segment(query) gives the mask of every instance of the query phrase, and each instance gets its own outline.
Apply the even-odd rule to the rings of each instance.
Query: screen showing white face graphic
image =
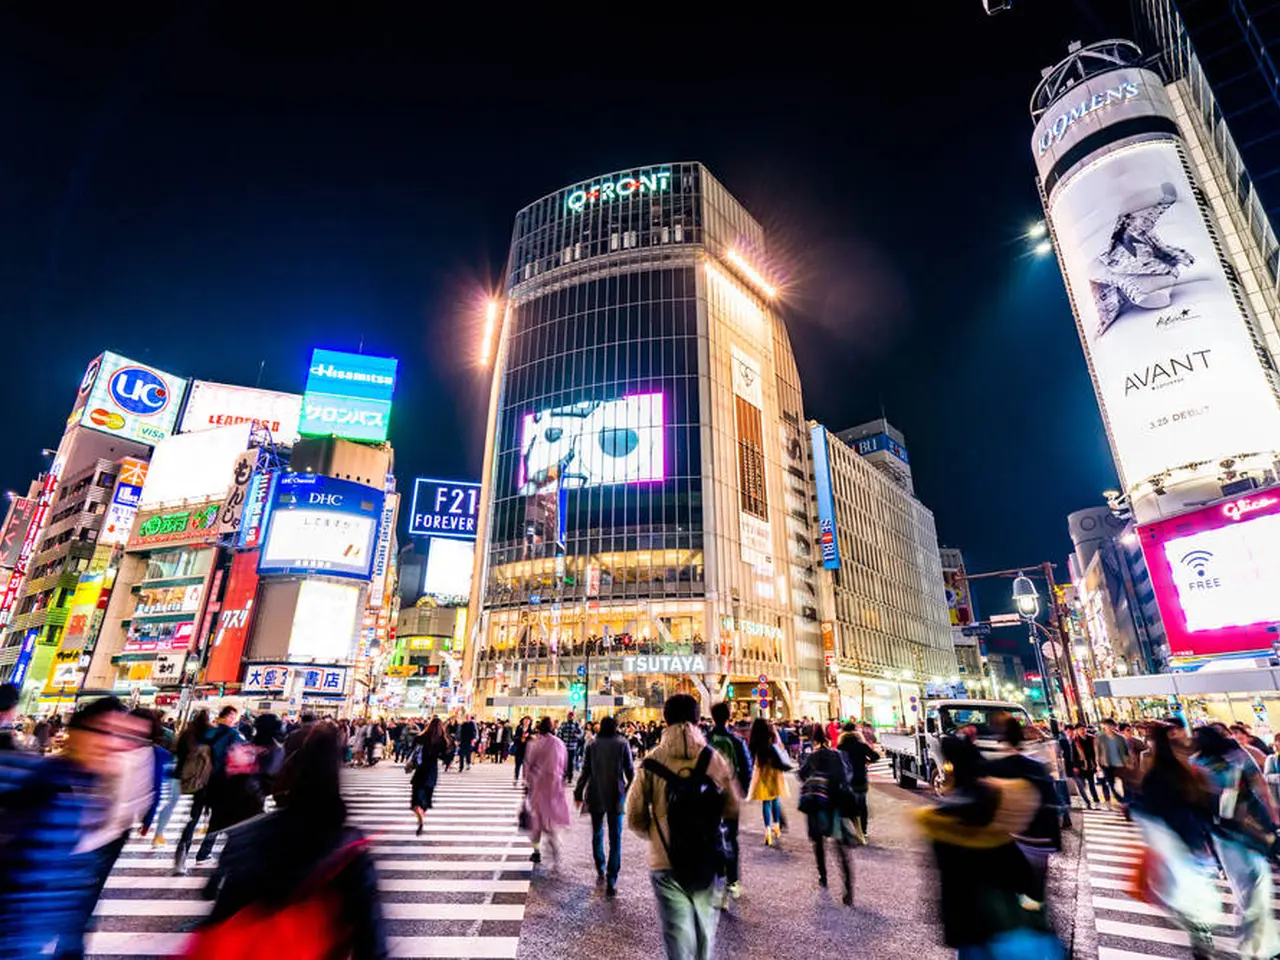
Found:
[[[1186,616],[1187,628],[1191,632],[1268,622],[1280,622],[1280,590],[1268,572],[1280,569],[1280,513],[1237,522],[1230,525],[1171,540],[1164,545],[1165,555],[1170,567],[1180,606]]]

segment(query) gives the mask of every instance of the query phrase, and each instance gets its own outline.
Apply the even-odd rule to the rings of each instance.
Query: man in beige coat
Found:
[[[708,960],[712,953],[718,912],[715,907],[715,882],[702,889],[689,890],[674,878],[668,853],[671,834],[667,816],[666,785],[661,776],[643,768],[638,771],[627,796],[626,819],[632,830],[648,838],[651,875],[668,958],[672,960]],[[706,776],[719,788],[724,804],[722,816],[730,819],[738,817],[738,798],[733,786],[733,772],[720,754],[709,746],[698,727],[699,709],[697,700],[687,694],[676,694],[666,701],[664,716],[667,725],[657,746],[647,757],[679,776],[691,776],[704,750],[710,751],[706,763]]]

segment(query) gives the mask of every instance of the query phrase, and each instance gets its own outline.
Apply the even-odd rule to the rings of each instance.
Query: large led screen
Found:
[[[423,592],[441,606],[463,606],[468,603],[472,584],[475,542],[435,537],[431,537],[429,545]]]
[[[636,394],[609,401],[586,401],[524,415],[518,484],[523,495],[534,495],[551,485],[566,489],[614,484],[659,481],[665,478],[664,406],[662,393]]]
[[[315,580],[304,580],[299,586],[297,605],[289,642],[289,658],[294,659],[312,659],[318,662],[351,659],[356,636],[356,620],[361,589],[355,584],[340,584]]]
[[[304,436],[335,436],[358,441],[381,442],[386,440],[398,361],[394,359],[317,349],[313,352],[297,431]]]
[[[314,573],[368,580],[370,576],[384,496],[382,491],[364,485],[313,474],[284,473],[276,481],[272,507],[258,569],[260,574],[293,574]]]
[[[1193,658],[1271,650],[1277,636],[1268,628],[1280,622],[1280,591],[1275,587],[1280,577],[1280,491],[1258,493],[1138,528],[1173,658]]]
[[[1052,195],[1049,208],[1101,400],[1126,483],[1131,486],[1177,465],[1219,461],[1246,453],[1280,449],[1280,411],[1239,300],[1235,294],[1174,140],[1144,141],[1107,154],[1060,184]],[[1053,377],[1056,360],[1048,359],[1044,375]]]

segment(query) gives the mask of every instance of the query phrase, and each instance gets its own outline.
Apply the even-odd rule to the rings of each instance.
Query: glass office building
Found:
[[[674,163],[621,171],[563,188],[518,212],[513,235],[490,407],[474,606],[479,612],[466,662],[480,708],[500,713],[568,709],[586,693],[593,706],[639,718],[656,717],[672,692],[693,692],[705,704],[728,696],[744,714],[801,715],[802,690],[825,702],[808,518],[805,445],[798,373],[770,280],[762,229],[700,163]]]

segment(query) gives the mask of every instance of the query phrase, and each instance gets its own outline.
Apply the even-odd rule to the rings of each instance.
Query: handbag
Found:
[[[223,960],[232,956],[239,960],[279,960],[283,943],[291,960],[332,960],[351,933],[341,923],[342,910],[338,893],[331,888],[332,881],[348,867],[368,843],[362,839],[344,845],[324,860],[294,896],[283,905],[272,908],[259,903],[251,903],[224,920],[199,930],[189,942],[184,956],[191,960]]]
[[[803,780],[798,805],[799,810],[807,815],[814,814],[829,807],[831,802],[829,781],[827,775],[820,771],[812,771],[807,779]]]
[[[531,813],[527,798],[522,804],[518,814],[518,821],[517,826],[520,831],[529,831],[531,828]]]

